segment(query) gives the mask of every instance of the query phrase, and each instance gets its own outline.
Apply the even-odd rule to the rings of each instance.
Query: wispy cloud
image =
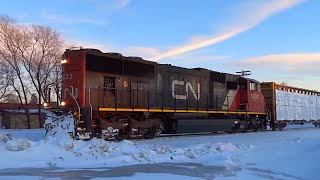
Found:
[[[292,53],[288,54],[276,54],[268,55],[246,59],[241,61],[243,63],[250,64],[267,66],[270,65],[292,65],[303,64],[307,63],[320,62],[320,53]]]
[[[301,53],[274,54],[272,54],[261,56],[244,59],[239,61],[234,65],[238,68],[250,69],[253,73],[255,78],[261,81],[272,81],[280,83],[284,81],[289,83],[289,85],[311,89],[316,89],[320,90],[319,80],[320,72],[318,68],[320,65],[320,52],[305,52]]]
[[[275,72],[276,73],[283,72],[294,75],[301,74],[305,76],[309,75],[310,76],[314,75],[319,76],[320,72],[318,68],[320,65],[320,53],[292,53],[288,54],[275,54],[256,57],[245,59],[238,62],[236,66],[241,66],[252,69],[260,72],[262,68],[265,73]]]
[[[82,23],[87,24],[102,25],[103,23],[94,19],[87,18],[75,17],[66,16],[54,14],[50,14],[50,13],[45,12],[41,14],[41,17],[46,20],[53,22],[65,24],[73,23],[72,24]]]
[[[277,13],[287,9],[295,6],[303,2],[303,0],[271,0],[267,1],[259,1],[259,3],[255,2],[241,6],[243,8],[240,13],[235,15],[233,22],[229,25],[225,26],[223,32],[215,36],[212,36],[205,38],[202,35],[200,39],[191,38],[191,42],[172,49],[165,52],[159,55],[148,58],[151,59],[158,60],[173,56],[197,49],[213,45],[233,37],[254,27],[269,17]]]
[[[149,58],[149,59],[158,60],[163,59],[169,57],[175,56],[189,51],[201,48],[215,44],[222,41],[230,38],[248,29],[248,27],[244,27],[246,28],[238,29],[234,30],[226,33],[224,33],[212,38],[194,43],[189,44],[179,47],[173,49],[154,57]]]
[[[100,11],[106,14],[111,14],[129,6],[131,2],[131,0],[88,0],[95,9]]]
[[[139,56],[143,58],[151,56],[155,56],[160,54],[159,50],[158,50],[154,48],[145,47],[131,46],[133,47],[129,47],[122,50],[123,54],[129,56]]]
[[[190,56],[176,56],[171,58],[173,59],[184,60],[184,62],[192,62],[196,63],[203,62],[208,62],[218,60],[224,60],[232,57],[230,56],[221,56],[215,55],[217,56],[213,55],[192,55]]]
[[[117,7],[119,8],[123,8],[128,6],[130,2],[130,0],[116,0]]]

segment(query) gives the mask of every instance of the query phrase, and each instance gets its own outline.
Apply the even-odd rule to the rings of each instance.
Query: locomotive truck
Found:
[[[265,99],[261,89],[261,84],[256,80],[238,75],[223,73],[202,68],[185,68],[144,60],[139,57],[125,57],[118,53],[104,53],[96,49],[67,49],[63,55],[62,65],[63,69],[62,102],[63,107],[47,110],[45,128],[48,133],[54,134],[58,126],[77,139],[88,139],[95,137],[106,139],[115,138],[121,140],[137,136],[147,138],[152,138],[161,133],[174,133],[179,130],[179,124],[187,121],[195,122],[202,118],[213,122],[219,121],[227,124],[225,131],[233,132],[240,131],[245,132],[249,130],[256,131],[266,128],[269,120],[273,129],[281,129],[286,125],[271,118],[271,113],[265,105]]]

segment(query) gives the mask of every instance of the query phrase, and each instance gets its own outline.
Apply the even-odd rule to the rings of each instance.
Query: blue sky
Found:
[[[202,67],[218,71],[233,73],[240,70],[252,70],[252,78],[262,81],[286,82],[290,85],[320,90],[320,72],[318,68],[320,64],[320,26],[318,22],[320,17],[320,1],[312,0],[241,0],[237,1],[231,0],[190,0],[186,1],[176,0],[67,0],[45,1],[35,0],[23,1],[3,1],[0,9],[1,13],[16,19],[19,23],[30,24],[34,23],[50,25],[60,32],[68,44],[92,48],[97,48],[105,52],[112,51],[132,56],[141,56],[146,59],[155,60],[160,63],[169,63],[180,66],[189,67]]]

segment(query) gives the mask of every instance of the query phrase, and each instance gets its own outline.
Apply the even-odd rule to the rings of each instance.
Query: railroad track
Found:
[[[245,134],[242,132],[231,133],[225,132],[199,132],[195,133],[187,133],[169,134],[159,134],[161,135],[156,137],[156,138],[169,137],[186,137],[203,136],[218,136],[234,134]],[[317,127],[298,127],[294,128],[286,128],[282,130],[283,131],[297,131],[309,129],[317,129]],[[249,131],[245,132],[248,133],[264,133],[275,132],[279,131],[280,132],[282,131],[277,130],[278,131],[273,131],[271,129],[269,130],[262,130],[257,132]],[[320,128],[319,129],[320,131]]]

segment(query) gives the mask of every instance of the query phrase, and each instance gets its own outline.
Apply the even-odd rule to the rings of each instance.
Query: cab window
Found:
[[[250,82],[250,90],[254,91],[258,91],[259,89],[258,83],[252,82]]]

